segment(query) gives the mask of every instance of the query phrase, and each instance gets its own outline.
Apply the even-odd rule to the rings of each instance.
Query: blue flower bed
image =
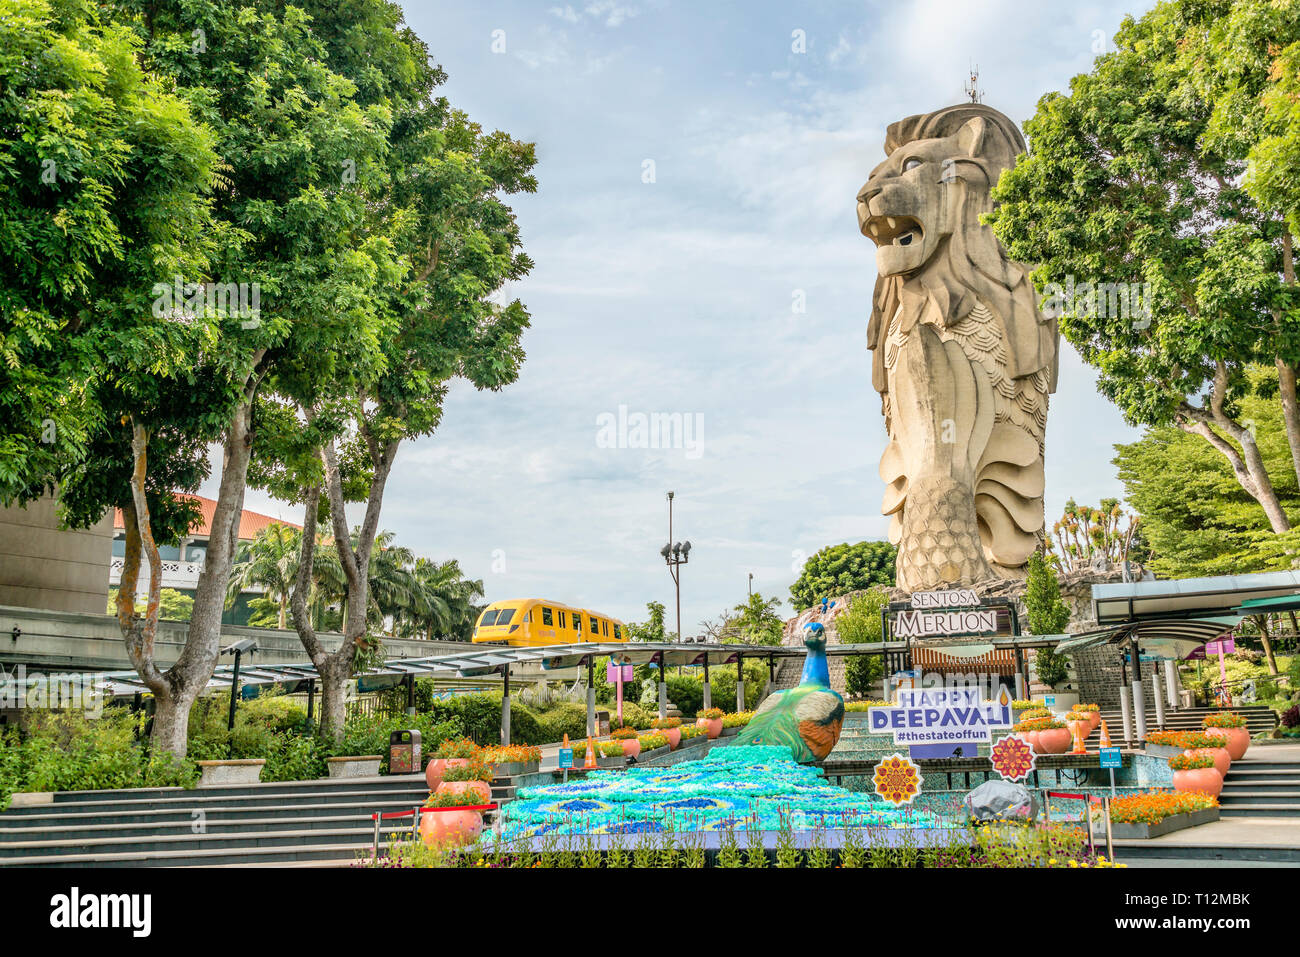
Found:
[[[604,834],[735,829],[778,830],[786,820],[793,829],[858,825],[897,827],[934,827],[940,824],[930,812],[897,808],[872,794],[853,792],[828,784],[818,769],[794,762],[787,747],[733,746],[713,749],[706,757],[663,768],[634,768],[619,772],[596,772],[582,780],[564,784],[520,789],[516,800],[503,807],[498,837],[505,841],[549,834]]]

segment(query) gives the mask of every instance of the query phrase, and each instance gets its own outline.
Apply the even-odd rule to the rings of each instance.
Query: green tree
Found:
[[[646,604],[648,616],[646,621],[641,623],[629,622],[627,626],[630,641],[639,642],[662,642],[666,640],[665,633],[665,607],[661,602],[651,601]]]
[[[228,590],[228,605],[243,591],[261,586],[276,608],[276,627],[286,629],[290,596],[296,575],[298,555],[300,551],[301,530],[279,523],[273,523],[260,531],[251,542],[240,544],[236,562],[233,567]]]
[[[882,641],[881,611],[890,603],[888,588],[876,587],[850,597],[846,609],[834,619],[837,637],[842,644],[878,643]],[[855,655],[845,658],[845,677],[847,694],[854,697],[868,696],[881,687],[884,669],[883,657],[876,655]]]
[[[1069,93],[1045,95],[1025,127],[1032,150],[1003,175],[994,192],[998,204],[988,221],[1014,258],[1040,265],[1035,274],[1067,338],[1098,371],[1098,386],[1132,424],[1177,426],[1223,455],[1238,483],[1261,507],[1273,532],[1286,532],[1292,523],[1275,490],[1280,476],[1269,469],[1239,408],[1254,389],[1248,368],[1257,361],[1283,370],[1284,409],[1295,406],[1295,370],[1300,350],[1288,227],[1276,209],[1263,208],[1241,184],[1259,128],[1228,117],[1270,87],[1274,46],[1298,39],[1296,6],[1249,0],[1165,0],[1139,19],[1126,18],[1109,53],[1097,58],[1092,72],[1072,78]],[[1300,431],[1296,426],[1294,463],[1289,471],[1300,471]],[[1234,124],[1237,136],[1216,135]]]
[[[745,602],[734,606],[729,628],[721,640],[728,643],[740,643],[754,645],[779,645],[782,641],[784,621],[775,611],[782,604],[779,598],[766,599],[758,592],[752,592]]]
[[[1063,633],[1070,620],[1070,610],[1061,598],[1056,574],[1040,552],[1035,552],[1029,558],[1024,601],[1026,612],[1026,623],[1032,635],[1054,635]],[[1036,665],[1039,679],[1051,688],[1068,678],[1068,658],[1047,648],[1036,651]]]
[[[1096,508],[1078,505],[1073,499],[1067,501],[1061,518],[1053,525],[1052,534],[1045,543],[1048,559],[1062,571],[1073,571],[1088,567],[1099,560],[1110,566],[1122,566],[1125,561],[1143,562],[1147,556],[1145,541],[1140,532],[1140,516],[1126,514],[1118,499],[1104,497]]]
[[[1138,441],[1116,445],[1115,464],[1129,500],[1141,514],[1143,533],[1151,549],[1150,568],[1162,578],[1181,578],[1290,568],[1298,533],[1275,535],[1253,498],[1244,491],[1221,456],[1200,439],[1171,426],[1148,428]],[[1241,402],[1243,416],[1251,423],[1265,465],[1279,470],[1278,499],[1290,515],[1300,515],[1300,493],[1289,470],[1289,450],[1277,402],[1252,395]]]
[[[858,543],[827,546],[812,555],[804,564],[799,576],[791,587],[791,607],[797,611],[806,609],[820,602],[823,597],[830,598],[877,585],[894,586],[896,547],[884,541],[864,541]]]

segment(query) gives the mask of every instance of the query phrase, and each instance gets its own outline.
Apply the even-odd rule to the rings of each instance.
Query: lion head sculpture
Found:
[[[948,324],[959,321],[982,298],[1000,318],[1010,350],[1010,374],[1016,379],[1048,367],[1054,392],[1057,375],[1057,333],[1056,322],[1039,314],[1036,293],[1025,268],[1007,258],[991,229],[980,223],[980,215],[993,209],[990,192],[999,177],[1026,148],[1023,137],[1009,117],[983,104],[967,103],[907,118],[889,126],[885,143],[887,159],[876,167],[856,198],[860,231],[877,245],[878,276],[867,339],[874,351],[873,386],[883,393],[886,389],[880,344],[905,291],[933,299]]]

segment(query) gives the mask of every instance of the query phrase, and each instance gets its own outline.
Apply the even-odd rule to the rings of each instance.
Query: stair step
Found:
[[[229,806],[233,798],[242,805],[286,807],[326,803],[351,803],[388,794],[420,795],[416,803],[422,803],[428,794],[427,784],[417,788],[369,790],[337,790],[315,794],[288,795],[278,794],[228,795],[211,789],[180,790],[168,796],[151,801],[118,800],[114,799],[91,801],[57,801],[53,804],[11,808],[3,813],[0,817],[25,816],[49,812],[54,809],[62,810],[109,811],[116,809],[125,810],[148,808],[160,809],[179,808],[196,809]]]
[[[121,852],[159,854],[167,852],[191,852],[215,849],[227,851],[277,847],[291,850],[309,840],[316,845],[336,843],[354,843],[373,840],[373,826],[367,822],[358,826],[338,826],[326,829],[306,829],[260,832],[239,832],[231,834],[195,834],[140,837],[109,837],[85,836],[72,840],[17,842],[0,846],[0,868],[20,861],[39,860],[46,857],[64,857],[77,850],[82,857],[88,854],[112,855]],[[381,841],[387,833],[409,832],[410,823],[399,823],[381,832]]]
[[[339,790],[375,790],[400,789],[424,785],[424,777],[421,773],[347,778],[325,778],[306,781],[275,782],[235,785],[218,785],[210,787],[190,789],[176,787],[65,791],[55,793],[52,798],[55,804],[91,802],[95,803],[114,800],[152,803],[161,800],[190,794],[253,795],[262,796],[276,794],[288,796],[321,793],[333,793]]]
[[[196,851],[185,850],[61,855],[7,859],[0,859],[0,867],[21,866],[66,867],[86,868],[91,867],[214,866],[245,866],[249,864],[279,865],[306,862],[348,864],[371,856],[371,837],[364,841],[332,844],[315,843],[291,847],[260,847],[236,849],[218,848]]]

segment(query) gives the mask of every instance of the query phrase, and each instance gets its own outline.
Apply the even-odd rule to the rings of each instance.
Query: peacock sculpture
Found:
[[[815,622],[804,625],[804,642],[807,652],[799,686],[772,694],[762,703],[749,723],[736,738],[734,745],[777,745],[789,747],[796,762],[808,762],[825,759],[839,740],[845,711],[843,700],[830,686],[824,626]]]

